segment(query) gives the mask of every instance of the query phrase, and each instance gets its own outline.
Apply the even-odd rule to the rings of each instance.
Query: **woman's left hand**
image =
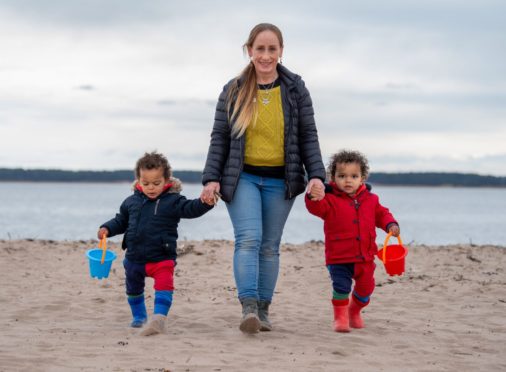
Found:
[[[312,178],[309,182],[307,186],[306,192],[311,193],[312,197],[312,200],[317,201],[319,201],[323,199],[325,195],[325,187],[321,179],[317,178]]]
[[[218,182],[211,181],[207,183],[206,184],[201,193],[200,198],[202,202],[208,204],[208,205],[212,205],[216,204],[217,200],[216,196],[219,195],[220,187],[220,183]]]

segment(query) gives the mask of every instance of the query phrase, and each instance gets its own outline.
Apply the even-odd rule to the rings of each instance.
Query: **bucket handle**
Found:
[[[384,264],[386,261],[386,251],[388,242],[393,233],[389,232],[386,237],[384,243],[382,251],[382,255],[383,257],[381,258]],[[400,234],[397,238],[399,245],[403,246],[403,245]]]
[[[101,248],[102,250],[101,264],[103,264],[105,259],[107,248],[107,242],[105,234],[101,239],[98,244],[98,248]]]

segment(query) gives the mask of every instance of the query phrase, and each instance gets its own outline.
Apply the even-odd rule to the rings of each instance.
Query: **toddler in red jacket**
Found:
[[[322,191],[312,190],[306,194],[305,201],[308,212],[324,219],[325,249],[326,264],[329,271],[333,287],[334,331],[339,332],[349,332],[351,328],[364,328],[364,323],[360,314],[361,310],[369,304],[370,297],[375,287],[374,273],[375,267],[374,258],[377,252],[375,227],[380,228],[396,237],[401,233],[397,222],[387,208],[383,207],[379,202],[378,196],[370,192],[364,183],[368,175],[369,168],[367,158],[358,151],[349,151],[345,150],[331,156],[328,172],[331,179],[329,190],[320,201],[311,200],[324,195],[318,195]],[[354,285],[352,292],[352,281]]]

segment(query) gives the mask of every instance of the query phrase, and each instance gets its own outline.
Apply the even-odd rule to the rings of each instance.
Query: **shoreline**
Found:
[[[107,245],[119,255],[108,279],[100,280],[90,278],[85,252],[96,245],[96,240],[60,241],[23,239],[19,240],[0,240],[1,322],[3,329],[0,338],[0,370],[96,371],[285,371],[327,371],[331,370],[390,371],[506,370],[504,356],[506,341],[506,270],[503,266],[506,256],[506,247],[485,245],[410,246],[404,276],[389,277],[380,261],[376,261],[376,289],[363,316],[367,327],[344,334],[332,331],[331,286],[324,264],[323,242],[281,245],[280,271],[271,313],[274,330],[251,336],[244,335],[237,329],[241,315],[232,272],[233,242],[225,240],[178,241],[179,255],[175,273],[174,301],[168,317],[166,334],[149,337],[141,337],[138,330],[129,327],[130,315],[124,292],[124,274],[120,244],[111,242]],[[148,278],[145,291],[148,314],[153,308],[152,280]]]
[[[369,182],[375,185],[424,186],[483,187],[493,187],[506,188],[506,176],[498,175],[448,171],[444,172],[432,171],[404,171],[394,172],[374,171],[369,176]],[[97,182],[101,183],[123,181],[132,183],[134,176],[131,169],[102,170],[81,170],[5,168],[0,167],[0,182],[18,181],[39,182]],[[184,183],[194,183],[201,184],[202,176],[202,170],[193,170],[175,169],[173,174]]]
[[[93,248],[93,246],[98,244],[98,239],[62,239],[64,240],[37,238],[23,238],[5,239],[0,239],[0,244],[25,242],[47,244],[82,244]],[[488,244],[464,243],[442,244],[427,244],[417,243],[413,244],[404,242],[410,251],[411,248],[418,249],[428,248],[431,249],[456,248],[472,249],[484,247],[502,249],[506,249],[506,245]],[[178,239],[178,250],[180,245],[191,244],[207,244],[217,242],[227,244],[233,244],[235,241],[228,239],[206,239],[198,240]],[[324,246],[324,241],[312,239],[302,243],[281,243],[281,251],[285,247],[300,246],[315,245]],[[108,240],[108,246],[115,247],[122,251],[120,246],[122,242],[118,241]],[[393,239],[389,244],[395,244],[395,239]],[[378,249],[382,249],[378,241]]]
[[[463,184],[442,183],[434,184],[412,183],[390,183],[366,182],[372,185],[372,187],[388,187],[411,188],[453,188],[476,189],[492,189],[497,190],[506,189],[506,185],[484,184],[469,185]],[[74,181],[70,180],[0,180],[0,184],[99,184],[103,185],[112,184],[131,184],[136,180],[132,179],[133,180],[109,180],[105,181],[95,180],[78,180]],[[202,182],[183,181],[183,185],[197,185],[202,186]]]

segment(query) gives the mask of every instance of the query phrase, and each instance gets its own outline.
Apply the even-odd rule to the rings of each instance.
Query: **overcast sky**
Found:
[[[84,169],[131,169],[142,152],[156,149],[166,154],[174,169],[201,170],[205,161],[217,98],[224,84],[247,64],[241,48],[253,26],[261,22],[270,22],[279,26],[285,37],[284,65],[302,76],[312,95],[323,156],[326,163],[330,154],[343,148],[359,149],[370,158],[371,171],[455,171],[506,176],[506,1],[435,0],[299,1],[142,1],[0,0],[0,167]]]

